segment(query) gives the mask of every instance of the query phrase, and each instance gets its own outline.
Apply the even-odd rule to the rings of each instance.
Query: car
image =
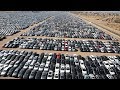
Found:
[[[26,72],[27,68],[23,68],[19,71],[18,76],[19,78],[23,78],[24,73]]]
[[[101,79],[103,78],[99,75],[95,75],[95,78],[97,79]]]
[[[89,74],[90,78],[91,79],[95,79],[95,76],[93,74]]]
[[[45,64],[46,63],[41,63],[39,69],[39,71],[43,71]]]
[[[49,70],[47,77],[47,79],[52,79],[53,77],[53,71],[51,70]]]
[[[75,60],[74,58],[75,62],[74,60],[75,65],[79,65],[79,61],[77,59]]]
[[[110,74],[105,75],[110,79],[114,79],[114,77]]]
[[[35,64],[33,69],[36,70],[38,70],[40,65],[41,64],[37,63]]]
[[[111,75],[115,75],[115,73],[113,69],[112,68],[108,68],[109,72]]]
[[[103,63],[107,69],[110,67],[108,62],[107,61],[103,61]]]
[[[114,67],[114,63],[113,65],[112,61],[109,60],[108,62],[110,67]]]
[[[49,71],[49,68],[48,67],[44,67],[44,71],[47,71],[45,72]]]
[[[60,74],[56,73],[55,72],[53,80],[54,79],[59,79],[59,75]]]
[[[29,77],[29,79],[35,79],[35,76],[37,72],[38,71],[33,69],[30,74]]]
[[[20,66],[16,68],[12,75],[12,77],[17,77],[19,72],[22,68],[21,66]]]
[[[96,56],[92,55],[90,55],[90,57],[93,61],[96,60]]]
[[[84,79],[90,79],[90,76],[88,75],[84,75]]]
[[[29,79],[29,76],[32,70],[33,69],[27,69],[23,76],[23,79]]]
[[[66,69],[66,73],[70,73],[70,65],[68,64],[66,64],[66,68],[64,69]]]
[[[70,73],[66,73],[66,79],[72,79],[72,77]]]
[[[86,69],[82,69],[82,74],[85,75],[87,74],[87,70]]]
[[[37,71],[35,78],[36,79],[41,79],[42,71]]]
[[[84,61],[83,60],[79,60],[80,64],[80,66],[82,69],[86,69],[85,64],[84,66]]]
[[[65,65],[63,64],[61,64],[60,71],[60,73],[64,73],[65,71]]]
[[[60,74],[60,79],[65,79],[65,74],[66,73],[62,72]]]
[[[7,74],[7,76],[10,76],[11,77],[14,71],[17,67],[18,66],[10,68]]]
[[[56,63],[55,70],[56,71],[58,72],[59,70],[60,64],[58,63]]]
[[[41,77],[41,79],[47,79],[47,72],[43,71]]]

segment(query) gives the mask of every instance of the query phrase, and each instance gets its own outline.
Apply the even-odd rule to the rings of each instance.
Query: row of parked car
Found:
[[[7,77],[7,76],[12,77],[24,79],[120,79],[120,56],[92,56],[94,55],[83,57],[80,55],[75,55],[77,54],[72,55],[56,53],[44,53],[38,54],[34,52],[19,51],[11,50],[0,50],[0,76]]]
[[[52,18],[48,20],[42,24],[33,28],[29,31],[22,34],[20,35],[23,36],[41,36],[56,37],[71,38],[83,38],[98,39],[116,40],[118,39],[116,39],[111,36],[107,34],[101,30],[85,22],[81,19],[72,15],[73,14],[67,13],[63,13],[65,14],[62,14],[55,16]]]
[[[97,41],[87,40],[89,41],[84,40],[83,41],[79,41],[79,44],[78,44],[80,48],[81,53],[82,52],[96,52],[109,53],[120,53],[120,43],[119,42],[111,41],[103,42],[105,41]]]
[[[36,13],[37,12],[27,11],[16,11],[12,12],[0,12],[0,34],[5,35],[12,35],[19,32],[21,30],[26,28],[35,23],[37,23],[41,21],[42,21],[47,18],[55,15],[61,13],[59,12],[54,12],[50,11],[52,12],[48,11],[49,12],[45,11],[38,12]]]
[[[106,41],[108,42],[101,41],[85,40],[73,40],[57,39],[41,38],[25,38],[23,37],[19,38],[20,37],[13,39],[13,40],[6,43],[3,47],[8,48],[16,48],[29,49],[33,49],[48,50],[64,51],[71,51],[73,52],[78,51],[79,48],[81,52],[95,52],[110,53],[120,53],[120,43],[115,41]]]

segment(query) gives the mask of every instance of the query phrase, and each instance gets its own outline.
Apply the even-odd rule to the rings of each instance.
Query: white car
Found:
[[[82,74],[85,75],[87,74],[87,70],[86,69],[82,69]]]
[[[48,54],[46,52],[44,55],[44,58],[47,58],[48,56]]]
[[[79,61],[74,59],[75,65],[78,66],[79,65]]]
[[[53,71],[51,70],[48,72],[47,79],[52,79],[53,77]]]
[[[25,63],[31,63],[32,61],[33,60],[29,60]]]
[[[52,57],[52,53],[50,53],[47,59],[48,62]]]
[[[89,74],[89,75],[91,79],[95,79],[95,76],[93,74]]]
[[[49,67],[49,63],[47,63],[46,62],[45,67]]]
[[[4,64],[3,67],[7,67],[8,65],[9,64]]]
[[[90,51],[93,52],[93,48],[89,47]]]
[[[74,59],[74,60],[78,60],[77,55],[75,54],[73,55]]]
[[[100,52],[104,52],[104,48],[100,48]]]
[[[61,64],[60,73],[64,73],[65,71],[65,65],[63,64]]]
[[[79,60],[80,64],[84,64],[84,61],[83,60]]]
[[[34,65],[28,65],[30,66],[27,68],[32,69],[34,68]]]
[[[55,66],[57,67],[60,67],[60,64],[58,63],[57,62]]]
[[[68,61],[69,57],[68,54],[66,54],[65,59],[67,59]]]
[[[90,58],[93,60],[97,59],[96,58],[95,56],[91,55],[90,54]]]
[[[61,50],[64,51],[64,45]]]
[[[110,67],[108,62],[107,61],[103,61],[103,63],[107,69]]]
[[[59,66],[55,66],[55,73],[56,71],[59,72]]]
[[[50,61],[46,61],[46,64],[50,64]]]
[[[80,66],[82,69],[86,69],[86,68],[84,64],[83,60],[78,61],[80,62]]]
[[[70,65],[68,64],[66,64],[66,73],[70,73]]]
[[[113,65],[112,61],[108,60],[109,65],[110,67],[114,67],[114,63]]]
[[[23,68],[25,68],[25,69],[30,67],[28,65],[24,65]]]
[[[44,71],[48,72],[47,71],[49,70],[48,67],[44,67]]]
[[[68,48],[68,51],[72,51],[72,48]]]
[[[112,70],[114,69],[108,68],[109,71],[111,75],[114,75],[116,73]]]
[[[39,69],[39,67],[35,67],[32,69],[37,70]]]
[[[7,64],[8,64],[12,61],[10,60],[8,60],[4,63]]]
[[[110,60],[115,66],[116,63],[114,59],[110,59]]]
[[[114,59],[116,63],[118,63],[120,66],[120,61],[118,59]]]
[[[43,71],[45,64],[46,63],[41,63],[39,69],[39,71]]]
[[[110,79],[114,79],[114,77],[110,74],[105,75]]]
[[[34,65],[36,61],[37,60],[33,60],[30,64],[30,65]]]
[[[54,79],[59,79],[59,74],[55,74],[54,77]]]

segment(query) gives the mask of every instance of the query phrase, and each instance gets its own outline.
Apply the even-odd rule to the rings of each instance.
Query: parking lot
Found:
[[[41,14],[43,18],[37,21],[33,20],[34,22],[35,23],[31,23],[25,28],[20,29],[19,32],[10,35],[6,35],[6,39],[3,39],[0,43],[0,74],[1,78],[9,78],[28,79],[118,79],[120,78],[119,73],[120,75],[120,44],[119,40],[116,36],[106,32],[104,30],[89,24],[89,23],[80,18],[76,17],[72,14],[69,12],[53,12],[51,11],[49,15],[45,15],[50,12],[41,12],[37,14],[38,13],[33,14],[28,13],[33,16],[37,15],[36,18],[39,18]],[[27,21],[25,22],[29,21],[25,18]],[[27,17],[28,19],[28,16],[24,16]]]
[[[1,50],[0,53],[0,70],[1,76],[6,76],[24,79],[120,79],[120,75],[119,77],[120,71],[120,65],[119,67],[120,61],[120,56],[107,56],[109,57],[103,56],[92,56],[94,55],[83,57],[80,55],[73,54],[72,56],[67,54],[53,53],[44,53],[38,54],[34,52],[30,52],[13,50]]]

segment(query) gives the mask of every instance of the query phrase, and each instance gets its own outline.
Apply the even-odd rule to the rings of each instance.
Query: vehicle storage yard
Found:
[[[15,12],[0,12],[0,37],[2,37],[0,44],[0,78],[3,79],[40,79],[120,79],[120,37],[117,35],[101,27],[94,24],[89,21],[70,12],[58,11],[42,11],[38,12],[22,11]]]

